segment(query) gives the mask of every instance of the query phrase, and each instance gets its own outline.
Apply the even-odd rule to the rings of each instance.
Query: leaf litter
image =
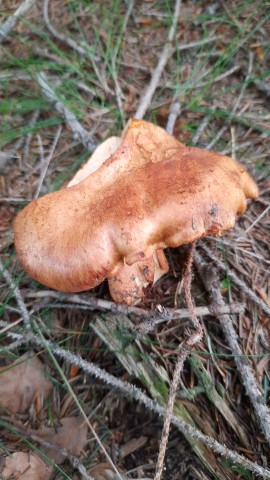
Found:
[[[209,261],[219,258],[226,270],[220,269],[224,298],[229,301],[246,301],[246,312],[234,318],[244,354],[248,355],[266,400],[269,396],[269,316],[253,301],[248,292],[229,280],[231,271],[265,302],[269,302],[269,209],[260,222],[253,224],[269,205],[269,183],[266,179],[269,168],[269,100],[264,90],[257,88],[256,77],[262,75],[261,82],[267,87],[269,80],[267,73],[269,58],[269,20],[228,57],[228,70],[236,66],[235,72],[214,83],[198,103],[201,92],[196,85],[212,66],[222,60],[234,37],[242,42],[245,22],[252,17],[254,30],[266,13],[256,1],[242,6],[232,0],[228,4],[197,2],[183,2],[177,37],[180,46],[201,39],[201,21],[203,35],[213,27],[221,39],[191,51],[176,51],[163,75],[159,90],[148,114],[150,119],[157,118],[159,126],[166,125],[172,96],[180,84],[182,108],[181,118],[175,123],[174,134],[181,142],[192,142],[192,135],[206,119],[197,146],[206,146],[225,123],[234,125],[225,131],[218,146],[220,151],[235,152],[240,161],[244,158],[246,165],[255,173],[260,185],[260,196],[234,230],[223,239],[207,240],[208,252],[197,246]],[[215,318],[209,317],[203,322],[205,337],[198,347],[196,358],[211,379],[212,384],[243,430],[242,439],[248,437],[249,446],[235,435],[226,419],[226,407],[221,415],[211,400],[212,390],[205,392],[206,384],[191,365],[187,365],[182,375],[178,403],[185,407],[197,425],[205,432],[209,431],[223,443],[238,450],[254,461],[266,466],[269,461],[269,450],[259,430],[235,369],[234,361]],[[141,432],[148,438],[144,448],[126,457],[119,465],[125,472],[131,470],[133,478],[152,477],[151,465],[155,462],[159,440],[160,422],[137,405],[111,391],[100,382],[93,381],[79,372],[70,381],[78,397],[99,414],[99,422],[94,423],[117,462],[117,449]],[[147,1],[136,4],[130,28],[125,32],[118,74],[124,97],[124,113],[130,117],[137,108],[138,97],[148,82],[166,38],[169,14],[161,3]],[[40,145],[35,134],[22,130],[26,143],[20,147],[0,177],[1,207],[1,244],[3,261],[10,261],[10,269],[16,277],[18,269],[13,256],[11,221],[21,204],[32,198],[40,178]],[[115,358],[87,327],[91,313],[77,311],[74,304],[56,309],[46,296],[24,276],[20,284],[25,300],[34,290],[38,297],[28,303],[46,324],[53,317],[67,328],[61,334],[66,339],[73,332],[68,348],[83,352],[85,358],[96,361],[116,376],[127,376],[126,370],[121,368]],[[48,60],[53,68],[48,70],[50,82],[54,82],[56,68],[63,67],[65,78],[60,90],[63,95],[66,86],[76,85],[76,95],[79,89],[77,76],[66,65],[78,66],[76,58],[63,41],[56,41],[52,52],[44,37],[38,39],[27,23],[19,22],[17,29],[4,45],[5,69],[11,60],[5,52],[27,61],[29,53],[39,61]],[[111,19],[101,18],[99,7],[105,7],[107,2],[96,2],[93,23],[89,26],[87,6],[82,1],[76,12],[76,1],[69,10],[65,0],[50,3],[51,22],[59,30],[69,31],[71,38],[81,37],[73,20],[75,14],[89,45],[96,45],[95,55],[102,59],[103,49],[114,37],[110,29]],[[172,428],[166,462],[166,480],[214,478],[176,430]],[[42,189],[42,195],[69,179],[84,159],[81,154],[82,147],[73,141],[70,128],[65,124]],[[148,344],[140,343],[141,359],[147,364],[147,354],[170,375],[175,357],[174,349],[189,322],[174,321],[152,333]],[[153,308],[160,303],[165,306],[184,306],[180,280],[185,248],[168,253],[172,271],[148,295],[142,308]],[[92,103],[86,90],[80,90],[83,101],[84,124],[89,131],[95,130],[98,123],[98,141],[118,132],[116,128],[115,111]],[[29,395],[14,388],[10,390],[19,401],[9,398],[8,406],[0,396],[4,409],[22,418],[26,425],[30,420],[32,433],[46,428],[44,417],[31,418],[29,410],[33,404],[39,409],[36,394],[43,405],[44,391],[39,387]],[[9,96],[10,108],[26,90],[40,99],[36,84],[31,77],[23,79],[24,72],[21,62],[0,94],[1,100]],[[231,122],[225,122],[237,97],[237,85],[243,82],[249,50],[254,51],[254,71],[241,105],[241,114]],[[45,129],[37,126],[45,153],[49,153],[51,142],[56,130],[54,108],[52,104],[49,110],[41,112],[41,122],[48,122]],[[93,476],[105,474],[111,480],[114,474],[108,465],[102,467],[102,458],[90,442],[86,447],[96,469],[88,472]],[[23,126],[31,121],[32,111],[21,114],[11,110],[2,116],[17,134]],[[10,322],[17,319],[16,303],[8,297],[7,288],[2,288],[1,299],[7,305],[2,318]],[[53,406],[54,424],[62,424],[58,413],[66,395],[55,387]],[[251,478],[248,471],[235,467],[234,471],[222,462],[228,479]],[[195,272],[193,295],[197,305],[205,302],[205,294]],[[43,29],[42,12],[38,1],[28,18]],[[82,79],[92,77],[99,99],[104,95],[101,84],[95,79],[87,62]],[[103,284],[95,293],[98,298],[107,297],[107,289]],[[71,400],[65,416],[77,414]],[[220,479],[224,474],[218,461],[213,464]],[[107,91],[105,101],[115,106],[115,99]],[[6,153],[13,149],[12,137],[4,146]],[[14,443],[7,438],[5,444],[10,451],[14,450]],[[95,42],[94,34],[100,28],[100,42]],[[5,366],[0,377],[0,393],[5,372]],[[119,18],[126,6],[120,2]],[[3,341],[8,348],[10,342],[7,336]],[[16,351],[19,359],[22,352],[19,347]],[[45,407],[45,419],[51,410]],[[106,68],[105,62],[101,69],[103,76]],[[6,0],[7,12],[12,8]],[[27,452],[28,458],[37,455]],[[227,22],[219,21],[225,15]],[[61,335],[53,338],[60,342]],[[192,67],[197,60],[197,70]],[[25,469],[30,465],[25,459]]]
[[[11,364],[0,368],[0,409],[6,410],[12,414],[28,412],[33,402],[40,410],[40,406],[53,390],[53,385],[49,378],[45,376],[45,366],[34,353],[28,352],[15,361]]]

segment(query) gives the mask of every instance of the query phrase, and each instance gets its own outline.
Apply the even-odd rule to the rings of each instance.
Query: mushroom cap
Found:
[[[256,198],[258,194],[257,186],[243,167],[232,159],[213,152],[183,145],[159,127],[144,121],[132,120],[126,130],[124,140],[114,154],[97,170],[77,185],[46,195],[32,202],[19,213],[14,224],[14,240],[18,256],[24,268],[33,278],[50,287],[67,292],[76,292],[90,289],[101,283],[106,278],[112,278],[118,273],[125,261],[128,265],[151,258],[155,250],[179,246],[209,234],[221,235],[223,231],[234,226],[236,215],[245,212],[248,198]]]
[[[123,264],[116,276],[108,279],[108,284],[110,293],[113,299],[117,303],[124,303],[128,305],[133,305],[140,301],[145,295],[147,289],[151,286],[169,270],[168,264],[162,249],[154,252],[153,257],[141,262],[137,262],[132,265]],[[85,179],[99,168],[109,157],[113,155],[122,142],[122,138],[114,136],[107,139],[98,146],[90,157],[83,166],[79,169],[75,175],[67,185],[68,188],[79,183]]]

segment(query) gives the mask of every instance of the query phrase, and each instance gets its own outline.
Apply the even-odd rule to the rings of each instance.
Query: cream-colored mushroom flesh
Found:
[[[44,196],[32,202],[19,213],[14,224],[15,245],[19,259],[27,272],[35,279],[48,286],[59,290],[73,292],[91,289],[107,278],[112,278],[119,272],[125,262],[129,265],[152,257],[155,250],[186,244],[208,234],[221,235],[223,231],[233,227],[237,214],[242,214],[246,210],[247,198],[256,198],[258,194],[257,186],[243,167],[232,159],[213,152],[183,145],[159,127],[144,121],[132,120],[126,130],[123,141],[116,151],[100,168],[78,184]]]
[[[122,141],[121,137],[112,136],[107,139],[103,142],[96,148],[94,152],[88,160],[77,172],[68,184],[67,187],[70,187],[76,185],[87,178],[90,175],[99,169],[102,164],[114,154],[118,147],[121,145]]]

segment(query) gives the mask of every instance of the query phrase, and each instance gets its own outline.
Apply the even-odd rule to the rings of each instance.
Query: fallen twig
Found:
[[[122,26],[121,31],[118,35],[118,39],[112,58],[112,74],[115,84],[115,90],[118,107],[122,117],[122,121],[124,125],[125,122],[125,117],[123,109],[123,105],[122,98],[123,94],[118,80],[116,64],[119,51],[122,42],[122,38],[126,30],[128,22],[134,7],[135,0],[129,0],[127,9]]]
[[[23,144],[25,140],[26,139],[22,136],[16,141],[14,145],[10,150],[6,151],[0,151],[0,174],[6,173],[5,172],[5,168],[6,170],[7,165],[11,159],[15,157],[16,153],[21,147]]]
[[[164,462],[167,444],[168,443],[169,431],[173,413],[174,405],[180,377],[185,361],[193,346],[201,340],[203,333],[201,325],[195,313],[195,308],[192,300],[191,293],[192,271],[192,265],[195,248],[195,241],[191,246],[183,279],[184,280],[185,296],[186,300],[195,331],[184,343],[181,348],[174,371],[172,380],[170,384],[170,389],[165,418],[164,420],[156,468],[154,480],[161,480]]]
[[[43,92],[47,97],[51,101],[55,104],[55,108],[64,116],[72,131],[75,140],[80,140],[86,148],[90,151],[94,150],[97,144],[95,138],[86,130],[82,126],[79,122],[74,114],[58,99],[56,94],[53,90],[48,84],[47,78],[44,72],[40,72],[40,73],[36,75],[36,79],[40,86]]]
[[[238,338],[234,328],[230,315],[218,315],[218,317],[227,342],[232,352],[239,373],[247,394],[253,406],[260,428],[264,434],[264,435],[270,445],[270,412],[265,402],[262,394],[258,387],[255,377],[249,364],[240,347]],[[198,252],[195,252],[195,258],[196,266],[204,283],[206,289],[211,299],[213,306],[219,308],[224,302],[220,291],[219,280],[217,272],[214,272],[212,267],[210,272],[202,258]]]
[[[30,316],[24,302],[19,289],[15,284],[11,276],[8,271],[5,267],[0,258],[0,271],[2,272],[3,276],[10,287],[15,297],[23,319],[26,330],[29,331],[31,330]]]
[[[181,111],[181,106],[179,102],[180,101],[174,101],[171,105],[167,123],[166,130],[168,133],[172,135],[173,134],[174,126],[178,116],[180,115]]]
[[[1,25],[0,26],[0,45],[5,38],[14,28],[19,18],[26,14],[32,7],[36,1],[37,0],[24,0],[15,12]]]
[[[150,104],[153,97],[155,91],[157,87],[162,73],[165,67],[172,52],[172,43],[175,33],[180,11],[181,4],[181,0],[176,0],[175,5],[172,24],[168,35],[168,39],[163,49],[158,62],[154,70],[152,75],[151,80],[146,90],[143,94],[140,100],[139,105],[135,114],[135,118],[142,119],[144,116]]]
[[[206,115],[203,119],[198,127],[196,132],[192,140],[192,144],[195,145],[197,144],[201,136],[207,127],[211,118],[211,115]]]
[[[47,340],[42,340],[35,334],[31,333],[22,333],[8,332],[7,335],[12,338],[19,340],[21,339],[22,343],[26,343],[31,342],[44,348],[44,342],[46,342],[53,353],[61,358],[65,359],[69,364],[73,364],[78,366],[85,372],[95,377],[116,388],[130,398],[139,402],[149,409],[155,412],[163,418],[166,413],[166,409],[152,400],[138,388],[129,383],[117,378],[98,367],[94,364],[86,361],[78,354],[76,355],[66,350],[59,347],[52,342]],[[236,452],[229,449],[215,440],[199,431],[199,430],[189,425],[184,421],[173,415],[172,422],[181,432],[184,432],[192,437],[202,441],[215,452],[237,464],[249,469],[263,478],[270,479],[270,470],[259,465],[240,455]],[[6,327],[9,323],[0,320],[0,326]]]
[[[159,305],[158,305],[156,310],[148,310],[132,306],[128,306],[124,304],[118,304],[112,301],[101,299],[88,295],[66,294],[51,290],[42,290],[38,292],[25,292],[25,298],[34,298],[39,299],[51,297],[58,300],[62,303],[56,304],[51,304],[50,307],[60,308],[64,308],[68,307],[77,308],[84,310],[91,310],[102,309],[111,311],[113,313],[119,313],[128,315],[132,314],[137,316],[142,319],[146,319],[152,327],[161,323],[175,319],[189,318],[191,315],[189,309],[165,308]],[[229,305],[224,305],[221,307],[220,314],[227,313],[234,314],[244,312],[245,306],[242,302]],[[197,316],[212,315],[211,311],[211,307],[203,306],[193,308]],[[36,308],[42,308],[39,303]],[[47,302],[43,306],[48,307]]]
[[[41,162],[42,164],[42,169],[38,184],[36,190],[35,194],[33,198],[35,199],[38,198],[40,191],[41,188],[48,168],[53,155],[62,129],[63,128],[59,127],[56,133],[49,155]]]

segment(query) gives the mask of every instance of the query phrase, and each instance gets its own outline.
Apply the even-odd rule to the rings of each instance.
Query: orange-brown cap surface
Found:
[[[22,265],[32,277],[48,286],[59,290],[76,292],[91,289],[103,281],[106,277],[111,278],[117,274],[125,262],[130,264],[150,258],[155,250],[182,245],[209,234],[219,235],[234,225],[236,216],[246,211],[246,198],[256,198],[258,194],[257,186],[243,167],[233,160],[213,152],[185,146],[160,128],[148,122],[133,120],[126,130],[124,140],[116,151],[99,169],[77,185],[44,196],[30,203],[17,217],[14,224],[15,246]]]
[[[141,262],[137,262],[132,265],[127,265],[125,262],[118,273],[113,277],[108,279],[108,284],[110,293],[114,301],[118,303],[124,303],[129,305],[133,305],[140,301],[145,295],[148,289],[160,278],[168,271],[169,267],[165,256],[162,250],[157,250],[152,257]],[[96,148],[94,152],[84,165],[80,168],[68,184],[67,187],[70,187],[79,183],[87,178],[91,174],[98,170],[105,161],[114,154],[117,149],[121,144],[123,140],[119,137],[109,137]]]

